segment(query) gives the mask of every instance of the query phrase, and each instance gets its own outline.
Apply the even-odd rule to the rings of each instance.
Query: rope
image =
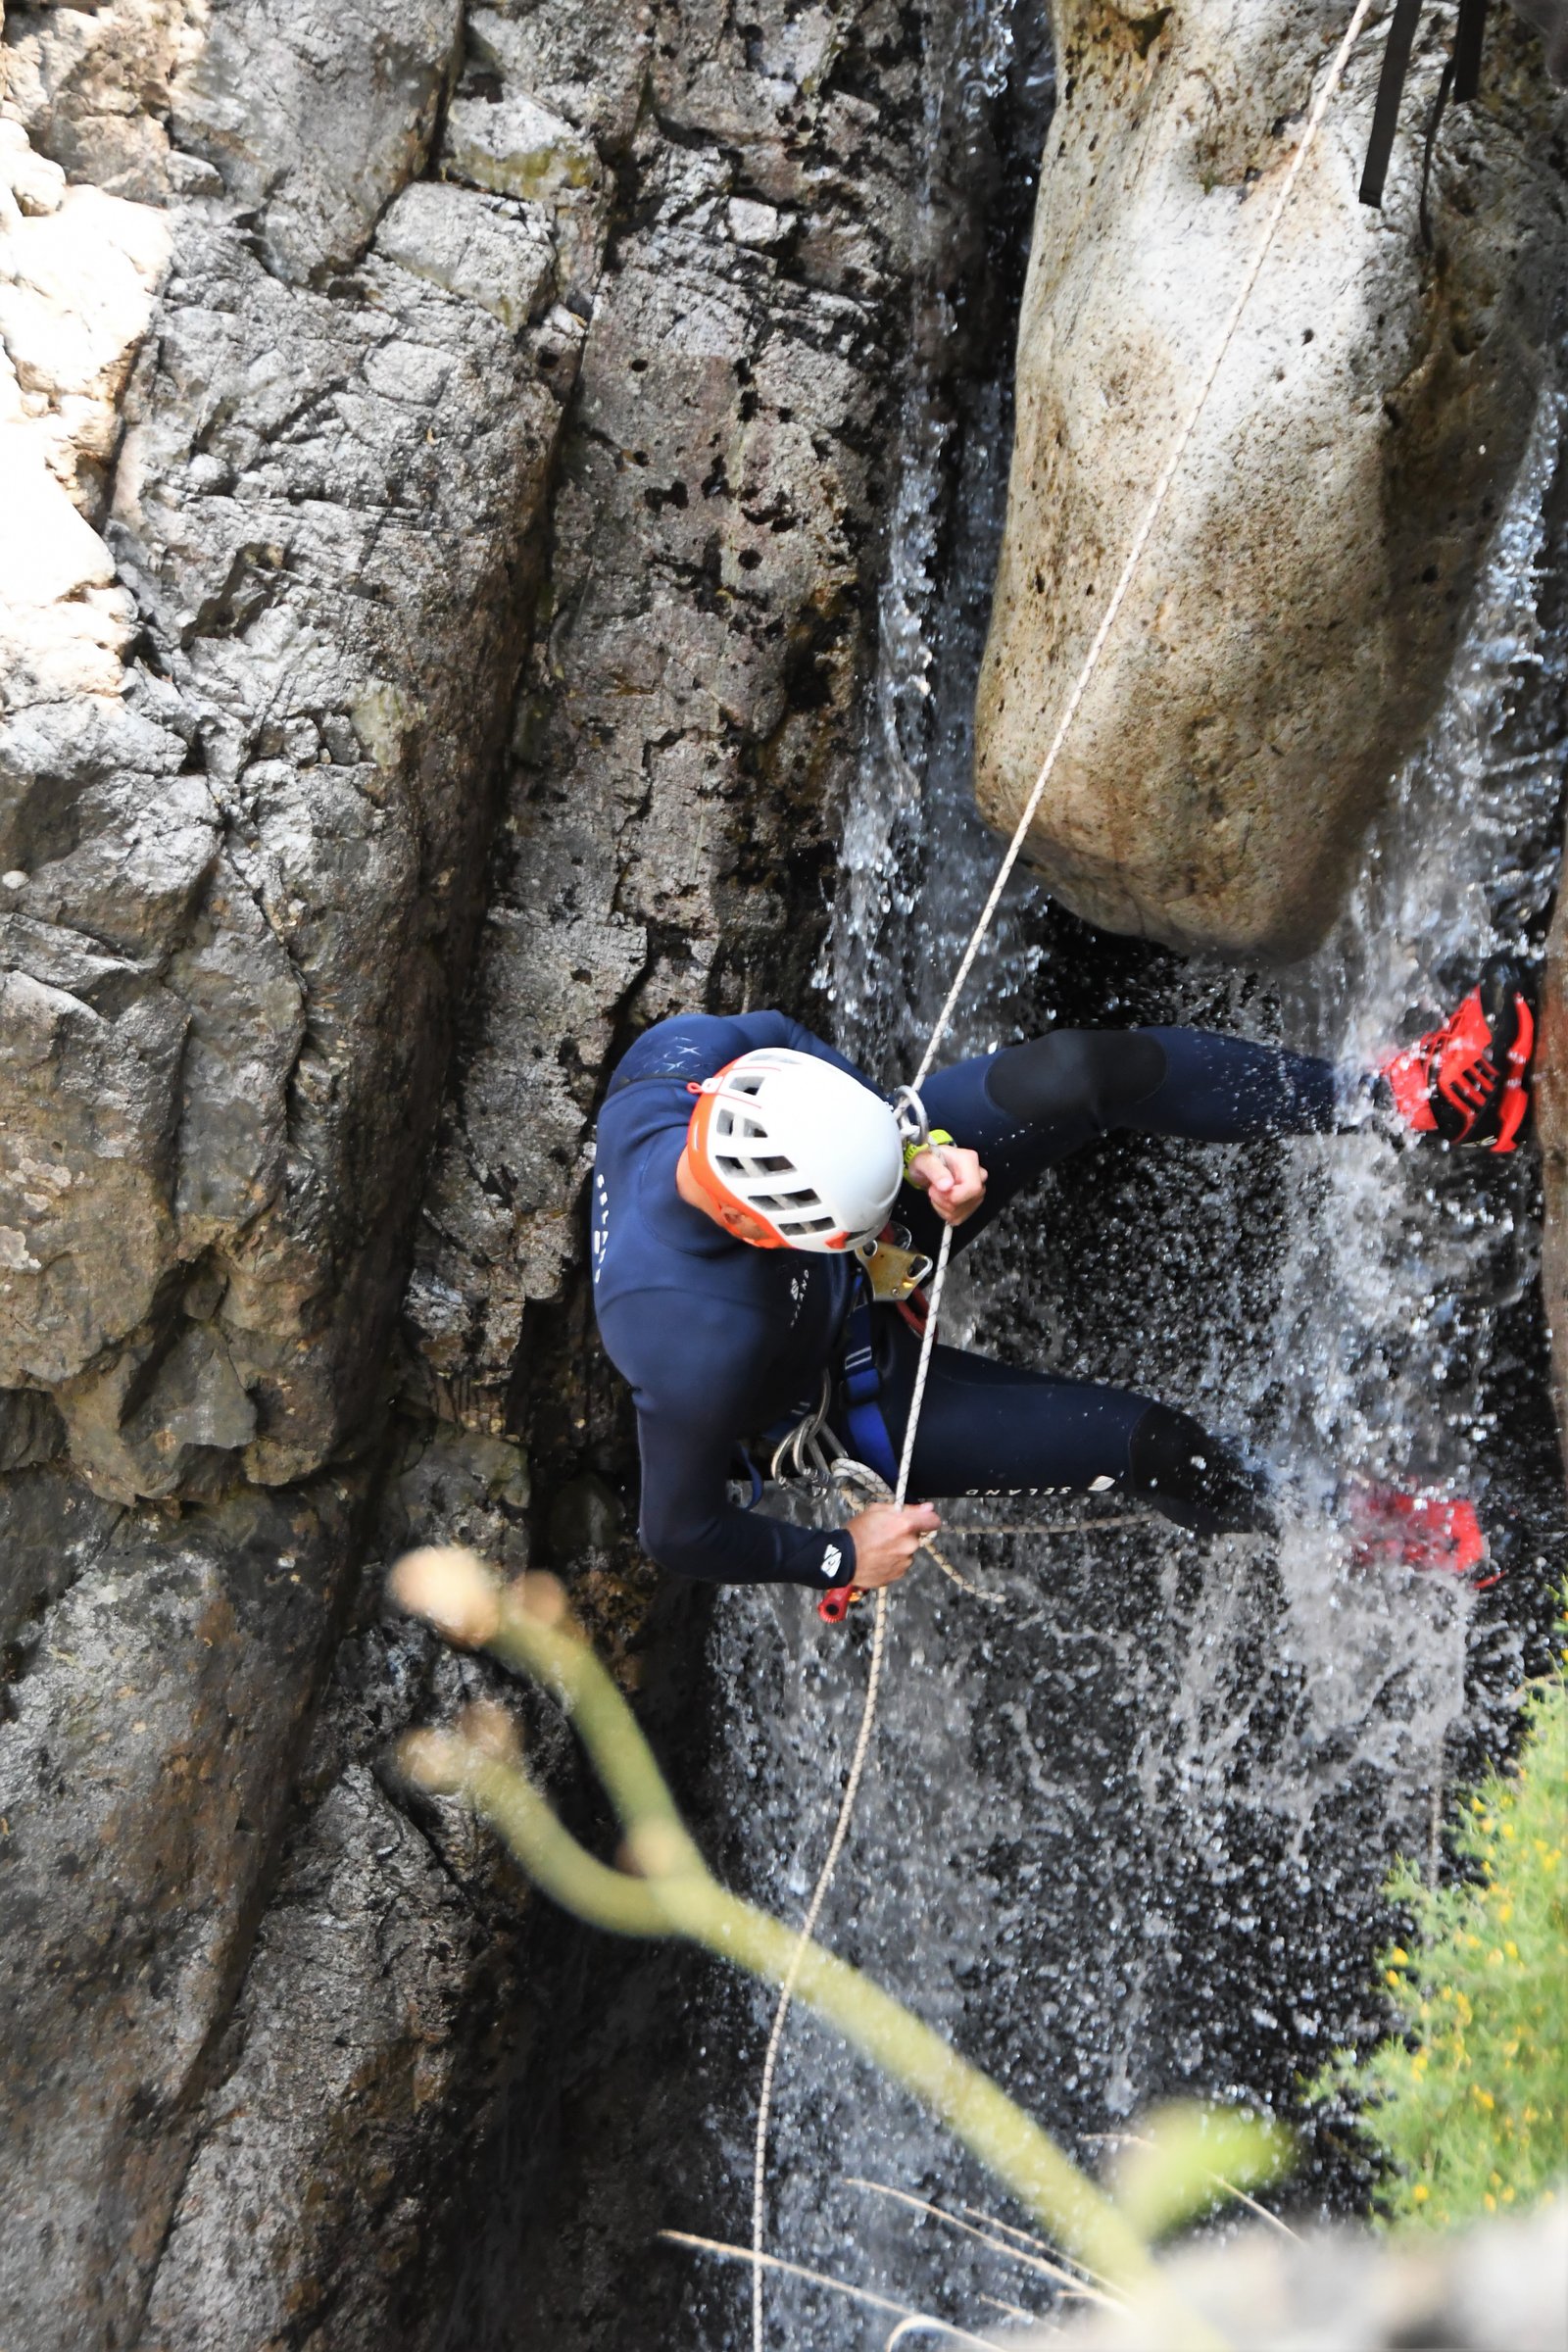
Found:
[[[1200,385],[1161,468],[1123,565],[1063,709],[1053,739],[937,1017],[912,1084],[916,1094],[930,1072],[1066,741],[1114,626],[1301,173],[1375,1],[1359,0],[1316,97]],[[888,1587],[876,1591],[870,1661],[861,1720],[828,1846],[778,1998],[764,2059],[754,2148],[752,2234],[753,2352],[764,2352],[763,2281],[767,2137],[778,2054],[804,1956],[822,1909],[846,1841],[874,1728],[886,1648]],[[945,1228],[933,1281],[894,1499],[904,1504],[951,1251],[952,1228]]]
[[[848,1834],[873,1733],[886,1649],[889,1588],[883,1586],[875,1593],[870,1659],[861,1718],[831,1838],[777,2000],[764,2059],[754,2143],[753,2213],[753,2352],[763,2352],[763,2255],[767,2139],[777,2060],[801,1966],[830,1887]],[[894,1498],[895,1505],[904,1505],[909,1480],[914,1439],[927,1382],[952,1244],[952,1227],[944,1227],[932,1286]]]

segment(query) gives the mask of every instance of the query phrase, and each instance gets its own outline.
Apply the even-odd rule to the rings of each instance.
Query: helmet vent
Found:
[[[812,1056],[785,1048],[760,1048],[715,1073],[700,1090],[706,1100],[692,1114],[689,1144],[732,1207],[750,1210],[769,1226],[774,1243],[813,1251],[841,1249],[852,1236],[875,1233],[894,1200],[903,1169],[896,1119],[859,1081]]]

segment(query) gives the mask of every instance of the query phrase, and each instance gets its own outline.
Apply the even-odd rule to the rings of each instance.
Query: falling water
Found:
[[[1435,1867],[1445,1788],[1506,1736],[1508,1698],[1547,1620],[1556,1503],[1534,1281],[1539,1203],[1533,1155],[1485,1162],[1404,1148],[1370,1120],[1352,1134],[1218,1150],[1121,1138],[1056,1171],[960,1262],[943,1336],[1000,1355],[1148,1389],[1241,1436],[1288,1481],[1285,1534],[1200,1544],[1161,1524],[961,1545],[986,1604],[918,1573],[895,1595],[889,1680],[873,1761],[823,1932],[1088,2155],[1152,2099],[1182,2091],[1285,2104],[1333,2047],[1379,2027],[1368,1984],[1388,1860],[1400,1847]],[[1432,738],[1397,780],[1338,930],[1313,959],[1271,987],[1078,925],[1025,878],[1011,890],[950,1050],[972,1053],[1061,1020],[1193,1019],[1301,1043],[1354,1067],[1428,1023],[1497,946],[1537,954],[1554,879],[1560,781],[1548,721],[1567,668],[1562,633],[1540,622],[1564,412],[1549,395],[1497,539]],[[873,726],[846,839],[847,883],[823,978],[837,1039],[889,1083],[909,1069],[999,853],[969,802],[969,712],[1000,525],[1008,426],[1000,391],[981,388],[956,422],[915,387]],[[775,2108],[769,2242],[793,2260],[977,2326],[1041,2299],[1039,2280],[858,2180],[959,2205],[994,2195],[947,2137],[801,2015],[792,2024]],[[864,1687],[864,1628],[828,1636],[797,1593],[727,1592],[714,1630],[714,1678],[734,1701],[713,1785],[730,1792],[731,1874],[787,1917],[801,1915],[824,1848]],[[1329,1505],[1347,1469],[1469,1492],[1515,1531],[1506,1585],[1486,1596],[1404,1571],[1354,1572]],[[880,2345],[890,2325],[798,2280],[769,2282],[770,2340],[779,2345]],[[1348,2193],[1343,2157],[1309,2145],[1296,2194],[1331,2206]],[[749,2113],[727,2117],[734,2235],[748,2207]],[[954,483],[945,565],[933,493],[946,461]]]

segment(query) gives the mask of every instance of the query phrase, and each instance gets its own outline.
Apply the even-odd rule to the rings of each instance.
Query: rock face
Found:
[[[1070,907],[1103,925],[1246,958],[1290,958],[1315,943],[1336,907],[1365,822],[1394,768],[1434,713],[1493,518],[1525,446],[1567,256],[1560,100],[1544,74],[1541,40],[1510,14],[1494,12],[1481,101],[1448,112],[1434,152],[1429,250],[1419,220],[1421,142],[1447,30],[1428,16],[1409,83],[1384,210],[1356,201],[1382,44],[1367,35],[1314,149],[1036,820],[1028,853]],[[1061,96],[1047,148],[1018,350],[1018,418],[1006,533],[977,714],[977,790],[991,820],[1010,830],[1029,793],[1175,431],[1198,390],[1340,26],[1317,14],[1218,0],[1175,12],[1094,0],[1058,0],[1053,12]]]
[[[1544,1301],[1551,1348],[1553,1382],[1566,1467],[1568,1463],[1568,898],[1560,888],[1547,944],[1538,1038],[1538,1072],[1535,1093],[1536,1126],[1541,1146],[1544,1200],[1542,1239],[1542,1275]]]
[[[8,2025],[0,2071],[6,2145],[6,2244],[0,2279],[13,2339],[31,2348],[127,2342],[191,2153],[191,2098],[244,1974],[261,1888],[334,1630],[334,1598],[353,1561],[354,1515],[334,1484],[271,1493],[250,1489],[195,1514],[123,1511],[45,1469],[14,1478],[6,1493],[4,1620],[8,1716],[0,1756],[4,1926],[0,1948]]]
[[[495,2068],[521,2064],[551,1981],[523,1905],[459,1823],[410,1810],[385,1762],[402,1721],[461,1701],[476,1675],[377,1615],[379,1565],[410,1540],[453,1533],[515,1568],[542,1540],[630,1677],[649,1593],[621,1541],[624,1410],[583,1348],[575,1214],[597,1087],[612,1045],[675,1005],[731,1006],[800,988],[817,941],[831,806],[856,750],[909,291],[925,266],[920,42],[891,6],[834,15],[567,5],[272,10],[254,0],[10,9],[0,55],[0,434],[23,523],[0,550],[0,1953],[14,2024],[0,2067],[7,2176],[0,2298],[27,2349],[418,2341]]]

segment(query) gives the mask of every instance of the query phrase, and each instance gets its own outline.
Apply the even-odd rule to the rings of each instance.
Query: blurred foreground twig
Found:
[[[616,1868],[598,1860],[567,1832],[523,1767],[514,1723],[502,1707],[470,1706],[454,1730],[413,1732],[402,1743],[399,1759],[408,1778],[433,1792],[462,1797],[496,1828],[535,1883],[569,1911],[611,1932],[647,1936],[683,1936],[770,1984],[780,1984],[797,1960],[798,1933],[723,1888],[707,1869],[630,1709],[569,1616],[564,1590],[554,1578],[534,1574],[505,1588],[473,1554],[450,1547],[410,1553],[392,1571],[394,1599],[463,1646],[484,1647],[554,1696],[571,1718],[619,1819],[624,1840]],[[1131,2151],[1112,2201],[1000,2088],[870,1980],[812,1941],[798,1961],[795,1995],[943,2121],[1079,2266],[1149,2315],[1152,2345],[1174,2352],[1214,2352],[1223,2339],[1171,2293],[1150,2251],[1149,2237],[1211,2200],[1214,2175],[1255,2184],[1280,2169],[1284,2142],[1276,2128],[1231,2110],[1178,2109],[1145,2128],[1153,2143]]]

